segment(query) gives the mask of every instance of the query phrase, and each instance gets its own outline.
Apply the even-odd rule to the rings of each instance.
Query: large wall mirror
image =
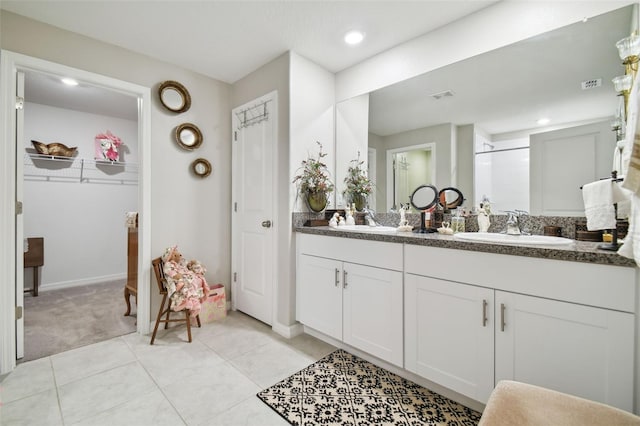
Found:
[[[387,157],[408,147],[430,144],[434,149],[425,168],[429,169],[430,177],[419,184],[434,184],[437,188],[458,187],[465,195],[465,206],[477,205],[485,195],[492,201],[495,212],[507,209],[523,209],[535,214],[583,216],[580,185],[610,175],[616,139],[610,126],[619,104],[611,79],[625,73],[614,44],[631,33],[634,11],[631,5],[508,46],[473,57],[375,91],[368,94],[368,148],[374,152],[375,164],[369,166],[376,185],[375,210],[384,211],[405,200],[389,200],[389,187],[398,176],[390,172]],[[341,131],[337,128],[337,154],[343,149]],[[550,121],[546,124],[537,121],[544,118]],[[571,145],[578,140],[585,145]],[[337,104],[349,104],[352,99]],[[416,187],[407,189],[409,195]]]

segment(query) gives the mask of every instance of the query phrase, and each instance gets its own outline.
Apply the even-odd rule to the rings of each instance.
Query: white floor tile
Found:
[[[315,359],[304,353],[292,348],[284,343],[274,341],[245,354],[230,361],[238,369],[263,388],[270,386],[313,363]]]
[[[155,384],[143,368],[136,361],[122,366],[75,381],[59,387],[59,397],[63,418],[66,424],[71,424],[95,415],[135,398],[154,389]]]
[[[50,358],[46,357],[37,360],[31,361],[18,365],[15,370],[4,379],[0,384],[0,403],[7,403],[13,401],[51,389],[55,389],[54,377]]]
[[[158,388],[151,391],[130,401],[112,408],[96,416],[88,418],[71,426],[182,426],[185,424],[176,411]]]
[[[81,379],[103,371],[135,361],[135,356],[131,350],[120,337],[102,342],[68,351],[60,354],[53,355],[51,359],[57,384],[59,386],[66,384],[75,380]]]
[[[162,387],[175,382],[186,376],[196,375],[203,371],[210,369],[225,361],[219,355],[195,339],[192,343],[183,343],[165,346],[159,346],[153,345],[153,350],[145,351],[138,356],[139,361],[156,382],[158,386]]]
[[[206,370],[200,371],[197,375],[187,376],[174,383],[162,388],[163,392],[181,416],[189,425],[214,424],[218,414],[246,399],[261,390],[258,386],[226,362]]]
[[[13,402],[3,403],[0,407],[0,424],[7,426],[31,426],[35,425],[42,426],[54,426],[63,425],[55,389],[51,389]]]
[[[257,397],[253,396],[232,407],[216,416],[215,425],[218,426],[286,426],[290,424],[277,413],[265,404]]]
[[[188,344],[184,325],[159,331],[154,345],[150,345],[150,336],[141,336],[135,333],[20,365],[0,383],[0,425],[61,425],[72,426],[131,425],[142,426],[249,425],[272,426],[287,425],[286,421],[255,396],[257,392],[298,371],[336,349],[310,336],[301,336],[288,340],[274,333],[269,326],[239,312],[231,311],[227,318],[192,329],[194,340]]]
[[[226,330],[223,332],[215,334],[210,334],[204,333],[198,336],[198,340],[202,342],[227,360],[231,360],[259,348],[259,347],[278,340],[278,338],[272,331],[266,332],[243,324]]]

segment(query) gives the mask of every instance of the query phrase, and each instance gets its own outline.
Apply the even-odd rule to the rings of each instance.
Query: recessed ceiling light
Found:
[[[541,118],[537,120],[537,124],[540,125],[545,125],[549,123],[550,121],[550,119],[548,118]]]
[[[347,44],[352,45],[356,45],[360,43],[364,39],[364,35],[363,33],[359,31],[353,30],[354,31],[350,31],[345,35],[344,40]]]
[[[62,78],[61,81],[65,84],[69,86],[77,86],[78,84],[79,83],[75,80],[71,78]]]

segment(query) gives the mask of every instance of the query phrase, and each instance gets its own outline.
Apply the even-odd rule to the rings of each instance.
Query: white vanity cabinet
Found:
[[[337,260],[324,258],[316,256],[300,254],[297,261],[297,320],[303,324],[310,327],[338,340],[342,340],[342,262]]]
[[[495,314],[496,318],[495,353],[496,383],[503,379],[515,380],[558,390],[592,400],[604,402],[629,411],[633,410],[634,314],[500,291],[496,291]]]
[[[296,319],[304,325],[401,367],[403,363],[403,297],[402,274],[402,245],[389,243],[302,234],[297,234],[297,271],[296,282],[297,300]]]
[[[447,281],[435,278],[410,274],[405,274],[405,368],[410,371],[453,390],[485,403],[494,387],[494,290],[486,288]]]
[[[486,401],[495,384],[502,379],[518,380],[606,403],[633,412],[634,389],[635,289],[635,268],[630,268],[407,245],[405,249],[405,339],[406,368],[426,378],[482,402]]]

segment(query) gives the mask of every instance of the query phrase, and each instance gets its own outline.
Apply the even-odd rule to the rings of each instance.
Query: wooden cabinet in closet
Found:
[[[132,295],[137,298],[138,258],[138,229],[137,228],[127,228],[128,232],[127,247],[127,279],[124,290],[124,296],[127,308],[127,309],[124,315],[126,316],[130,315],[131,308],[130,301],[130,296]]]

